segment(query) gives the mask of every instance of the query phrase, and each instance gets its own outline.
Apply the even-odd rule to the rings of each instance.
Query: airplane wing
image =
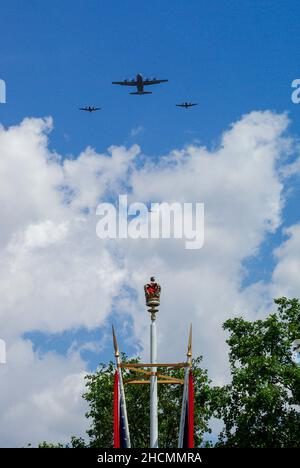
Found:
[[[144,86],[157,84],[165,82],[169,82],[168,81],[167,79],[161,80],[154,79],[150,80],[143,80],[143,84]]]
[[[138,82],[134,80],[132,81],[127,80],[129,81],[112,82],[112,84],[122,85],[129,86],[137,86]]]
[[[184,104],[176,104],[177,107],[185,107]]]
[[[95,108],[92,110],[96,111],[101,110],[100,106],[99,108]]]
[[[85,111],[89,110],[86,108],[79,108],[79,110]]]
[[[191,103],[190,106],[194,106],[198,105],[198,103]]]

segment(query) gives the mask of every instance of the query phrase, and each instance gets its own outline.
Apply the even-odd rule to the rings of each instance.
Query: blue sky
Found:
[[[145,187],[145,200],[150,203],[152,195],[143,167],[143,154],[156,171],[161,198],[164,184],[171,187],[172,195],[181,184],[160,166],[162,156],[191,144],[207,146],[209,156],[215,156],[223,133],[229,130],[234,122],[242,121],[244,115],[258,110],[261,114],[253,120],[269,132],[268,118],[262,111],[271,110],[275,126],[284,125],[274,115],[286,112],[291,122],[285,135],[293,140],[293,151],[284,164],[295,160],[300,133],[300,105],[291,103],[292,81],[300,76],[300,7],[298,1],[244,0],[205,0],[141,1],[66,0],[62,1],[13,0],[1,2],[0,79],[5,80],[7,89],[6,104],[0,104],[0,124],[6,128],[15,125],[23,138],[20,123],[26,117],[41,118],[52,116],[55,125],[49,136],[49,148],[61,155],[63,161],[75,160],[89,145],[99,154],[104,154],[111,145],[118,147],[117,153],[130,159],[129,148],[136,143],[142,147],[136,161],[137,180],[143,181],[132,188],[136,196],[141,195],[140,185]],[[128,287],[127,278],[118,279],[118,269],[105,259],[115,276],[109,293],[111,304],[103,292],[103,319],[97,321],[94,316],[73,321],[68,317],[63,322],[65,303],[53,302],[41,290],[27,300],[26,294],[18,296],[17,289],[22,289],[23,276],[14,290],[15,297],[7,303],[14,303],[20,316],[32,306],[34,318],[27,319],[33,327],[17,327],[22,346],[32,343],[34,356],[42,357],[52,351],[73,363],[75,374],[82,367],[68,356],[79,350],[87,370],[94,370],[99,362],[112,359],[110,332],[111,323],[117,324],[120,346],[130,354],[146,351],[147,335],[141,324],[139,294],[136,289],[144,264],[147,280],[150,261],[138,246],[136,260],[131,259],[132,249],[128,247],[128,260],[119,269],[131,275],[132,287],[128,294],[128,311],[119,310],[118,293]],[[272,232],[260,227],[255,228],[253,248],[237,248],[238,267],[228,262],[229,276],[224,288],[230,299],[236,296],[236,308],[243,307],[246,301],[241,291],[244,287],[251,298],[257,298],[251,288],[253,284],[272,284],[265,295],[273,294],[272,283],[284,284],[272,276],[278,262],[273,250],[284,245],[288,237],[282,229],[299,223],[299,173],[284,181],[281,196],[270,170],[266,169],[271,193],[262,192],[262,203],[280,196],[285,199],[281,224]],[[181,253],[165,250],[158,248],[162,274],[171,297],[172,274],[164,264],[178,273],[178,284],[185,283],[188,296],[196,296],[190,304],[192,311],[198,301],[198,287],[186,273],[194,271],[203,279],[195,263],[206,264],[206,253],[196,252],[193,261],[188,253],[184,258]],[[75,275],[76,261],[87,270],[87,279],[91,284],[91,297],[97,296],[92,267],[97,271],[88,247],[92,250],[95,222],[92,218],[87,237],[82,236],[82,251],[76,258],[76,243],[71,235],[66,250],[71,249],[62,258],[67,272]],[[58,249],[39,257],[41,251],[32,254],[33,268],[43,277],[46,260],[50,262],[48,280],[68,304],[68,284],[56,282]],[[134,78],[138,72],[147,77],[167,78],[170,82],[152,87],[153,95],[131,96],[128,88],[111,85],[112,81]],[[15,210],[20,218],[28,212],[26,220],[12,225],[10,237],[13,246],[21,231],[38,222],[42,223],[46,215],[29,210],[40,201],[33,198]],[[217,164],[215,170],[206,172],[213,187],[206,189],[208,214],[223,197],[222,178],[214,177],[218,170]],[[259,211],[252,188],[261,177],[258,170],[244,192],[241,186],[233,198],[249,199],[246,209]],[[22,178],[30,180],[25,164],[15,167],[11,184],[21,201],[28,195],[23,191]],[[46,310],[57,307],[59,312],[52,323],[47,314],[39,322],[34,314],[40,306],[42,316],[44,300]],[[199,352],[209,355],[209,331],[207,337],[201,335]],[[194,100],[200,105],[189,110],[176,108],[175,103]],[[81,112],[77,108],[86,105],[101,106],[102,111],[92,114]],[[86,176],[84,163],[79,169],[86,192],[94,179]],[[10,224],[15,205],[11,203],[4,219],[3,229]],[[223,143],[233,172],[238,165],[230,157],[230,150],[235,145]],[[230,166],[224,165],[224,187],[231,184]],[[41,189],[33,197],[51,199],[44,206],[51,207],[52,197]],[[212,277],[218,282],[219,264],[212,258]],[[126,170],[120,177],[124,186],[134,186]],[[237,229],[233,218],[232,239],[239,229],[243,233],[245,218],[241,217],[241,224]],[[60,225],[60,208],[55,207],[49,214]],[[12,144],[3,143],[8,146],[0,149],[9,161]],[[282,136],[279,132],[269,140],[280,147]],[[210,315],[204,293],[200,286],[199,296]],[[178,317],[178,335],[182,338],[185,329]],[[36,135],[46,134],[46,130],[36,123]],[[263,225],[269,221],[266,208],[261,215]],[[7,194],[0,186],[0,207]],[[24,149],[24,161],[30,161],[30,150]],[[220,265],[228,253],[225,249],[220,259]],[[166,336],[167,325],[165,321],[161,331]],[[168,303],[170,315],[173,304],[172,297]],[[70,267],[73,252],[75,267]],[[81,315],[79,297],[77,314]],[[224,354],[219,351],[221,366]],[[220,305],[212,306],[213,314]],[[136,340],[138,331],[143,338]],[[196,178],[190,185],[199,184]],[[282,259],[289,257],[285,250]],[[87,307],[94,301],[88,298]],[[28,291],[32,283],[27,279]],[[111,156],[113,175],[115,167]],[[68,181],[75,175],[70,172]],[[177,335],[169,341],[176,342]],[[230,291],[232,276],[234,285]]]
[[[112,144],[131,143],[130,130],[141,126],[146,130],[137,137],[147,155],[156,156],[196,139],[208,145],[214,144],[224,129],[243,114],[255,109],[273,109],[277,111],[289,110],[293,123],[292,131],[299,131],[299,110],[290,100],[292,80],[298,76],[299,54],[298,2],[270,1],[173,1],[171,9],[168,2],[152,1],[148,4],[132,0],[129,5],[121,1],[104,2],[100,1],[26,2],[14,1],[1,3],[1,33],[0,54],[1,77],[7,81],[7,106],[1,108],[1,121],[6,125],[18,122],[24,116],[54,116],[55,128],[50,143],[58,152],[76,154],[89,144],[102,151]],[[168,78],[170,82],[155,88],[150,96],[129,96],[127,90],[112,86],[110,81],[134,77],[138,71],[147,76]],[[199,107],[191,112],[182,112],[174,107],[174,103],[187,99],[199,102]],[[104,110],[96,115],[87,115],[77,112],[77,107],[88,103],[102,106]]]

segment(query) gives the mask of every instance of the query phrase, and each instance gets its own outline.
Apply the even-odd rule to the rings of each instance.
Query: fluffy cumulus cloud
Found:
[[[272,275],[272,282],[270,286],[273,293],[288,297],[299,297],[300,289],[300,274],[299,276],[300,268],[300,223],[287,228],[284,232],[288,238],[275,250],[275,256],[277,260],[277,264]]]
[[[70,440],[70,436],[78,431],[84,435],[87,427],[87,422],[84,417],[86,407],[82,398],[84,387],[84,365],[76,353],[69,354],[68,358],[62,358],[53,353],[49,352],[42,358],[33,352],[32,345],[29,341],[17,340],[8,346],[7,352],[9,359],[6,365],[1,367],[1,392],[0,407],[1,413],[0,438],[2,447],[19,446],[25,446],[29,443],[36,444],[44,440],[55,443],[59,440],[66,443]]]
[[[270,284],[253,284],[247,288],[241,287],[247,271],[243,265],[246,259],[257,255],[268,235],[281,228],[284,203],[284,182],[289,174],[294,174],[299,162],[287,163],[287,156],[292,150],[293,142],[286,134],[288,117],[270,112],[252,112],[233,124],[222,136],[219,146],[211,150],[194,144],[173,151],[157,160],[136,164],[140,150],[136,144],[129,148],[112,146],[105,155],[88,148],[75,159],[67,159],[49,150],[48,141],[52,126],[52,119],[25,119],[20,125],[6,129],[0,127],[0,211],[2,222],[0,234],[0,304],[1,335],[8,343],[7,365],[0,367],[5,382],[0,391],[1,412],[0,437],[3,445],[18,445],[43,439],[64,440],[73,433],[84,434],[84,405],[81,398],[86,363],[73,351],[63,358],[53,350],[41,356],[34,352],[31,342],[22,338],[26,332],[36,330],[53,333],[84,327],[92,329],[104,323],[116,303],[121,317],[132,319],[134,333],[128,340],[139,341],[144,355],[148,355],[148,333],[142,286],[150,274],[157,273],[163,286],[161,309],[159,313],[159,353],[161,359],[182,359],[185,352],[189,321],[194,325],[194,352],[203,354],[211,375],[218,383],[226,379],[227,365],[225,338],[220,324],[234,314],[244,314],[249,318],[262,314],[271,297],[280,294],[299,296],[300,228],[296,226],[287,227],[285,242],[275,251],[276,264]],[[201,250],[186,250],[181,239],[142,239],[100,240],[96,235],[96,207],[99,202],[116,200],[118,193],[128,193],[129,202],[203,202],[205,206],[205,244]],[[137,294],[126,294],[123,302],[117,299],[130,286]]]
[[[143,243],[132,245],[132,252],[127,257],[127,269],[135,272],[136,288],[141,281],[145,265],[159,272],[164,286],[164,297],[160,321],[161,343],[169,343],[164,350],[169,356],[182,352],[184,348],[183,338],[187,333],[187,321],[194,322],[195,350],[205,355],[207,364],[217,378],[222,379],[226,365],[224,338],[220,325],[227,317],[244,312],[246,291],[241,291],[241,285],[246,273],[243,267],[244,260],[257,254],[268,233],[272,233],[280,226],[283,203],[283,187],[277,168],[292,143],[283,136],[289,121],[285,115],[275,115],[270,112],[253,112],[243,118],[223,134],[219,148],[213,151],[199,147],[191,146],[166,156],[158,167],[150,167],[134,172],[132,182],[134,197],[145,200],[196,201],[205,202],[205,245],[200,251],[186,251],[174,241],[148,242],[146,250]],[[175,322],[177,327],[169,325]]]
[[[118,262],[98,240],[95,234],[95,213],[91,211],[103,194],[123,183],[130,165],[138,150],[134,145],[131,149],[111,147],[108,155],[97,154],[89,148],[75,160],[61,160],[59,156],[48,151],[47,133],[51,130],[52,120],[26,119],[18,126],[0,132],[1,161],[0,166],[1,194],[0,211],[3,228],[0,233],[1,256],[0,277],[0,292],[3,299],[0,314],[4,335],[20,334],[33,329],[56,332],[79,326],[92,327],[102,322],[110,310],[112,299],[117,293],[123,276]]]

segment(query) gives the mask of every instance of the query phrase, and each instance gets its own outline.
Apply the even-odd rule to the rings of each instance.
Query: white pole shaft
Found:
[[[157,375],[151,375],[150,382],[150,448],[158,448],[158,409],[157,386]],[[150,360],[151,364],[157,363],[157,348],[156,329],[156,325],[155,320],[151,320],[150,331]],[[156,374],[157,370],[157,367],[152,367],[151,371]]]
[[[119,387],[121,395],[121,405],[124,416],[125,428],[125,436],[127,440],[128,449],[129,448],[131,448],[130,436],[129,429],[128,421],[126,404],[124,388],[122,374],[121,368],[120,367],[121,361],[119,356],[117,356],[116,359],[117,366],[119,377]]]
[[[178,448],[182,448],[183,446],[184,427],[184,423],[186,410],[186,400],[187,398],[188,384],[189,368],[185,367],[184,384],[183,395],[182,406],[181,415],[179,433]]]

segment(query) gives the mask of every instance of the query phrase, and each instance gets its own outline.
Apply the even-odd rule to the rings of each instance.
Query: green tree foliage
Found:
[[[70,443],[64,445],[64,444],[59,443],[55,444],[44,441],[40,443],[39,442],[38,448],[88,448],[88,446],[84,440],[85,439],[74,437],[76,436],[72,436],[71,439]],[[30,443],[28,447],[32,446],[31,445]]]
[[[230,348],[229,356],[232,376],[232,383],[221,388],[214,388],[212,405],[216,416],[224,421],[224,428],[220,435],[217,446],[234,447],[300,447],[300,415],[299,411],[300,399],[300,368],[293,362],[291,353],[294,340],[300,337],[300,305],[297,299],[280,298],[274,301],[278,307],[277,313],[271,314],[264,320],[249,322],[241,318],[236,318],[226,321],[223,328],[229,332],[230,336],[227,342]]]
[[[90,439],[90,447],[105,448],[113,447],[113,378],[115,370],[115,364],[111,362],[106,366],[102,364],[96,373],[87,376],[87,391],[84,395],[90,407],[87,417],[91,418],[91,426],[88,432]],[[165,448],[176,447],[178,439],[183,386],[179,385],[160,384],[158,388],[159,408],[159,445]],[[125,385],[126,400],[132,447],[149,447],[149,385]],[[203,444],[203,436],[205,432],[209,432],[208,422],[212,413],[209,407],[210,389],[207,372],[201,369],[200,365],[202,358],[198,357],[193,362],[193,371],[195,386],[195,427],[197,428],[195,442],[196,446]],[[168,375],[175,377],[183,378],[183,369],[168,369]],[[123,369],[123,376],[124,380],[141,376],[132,371]],[[126,355],[122,354],[122,363],[136,363],[140,360],[128,359]]]

